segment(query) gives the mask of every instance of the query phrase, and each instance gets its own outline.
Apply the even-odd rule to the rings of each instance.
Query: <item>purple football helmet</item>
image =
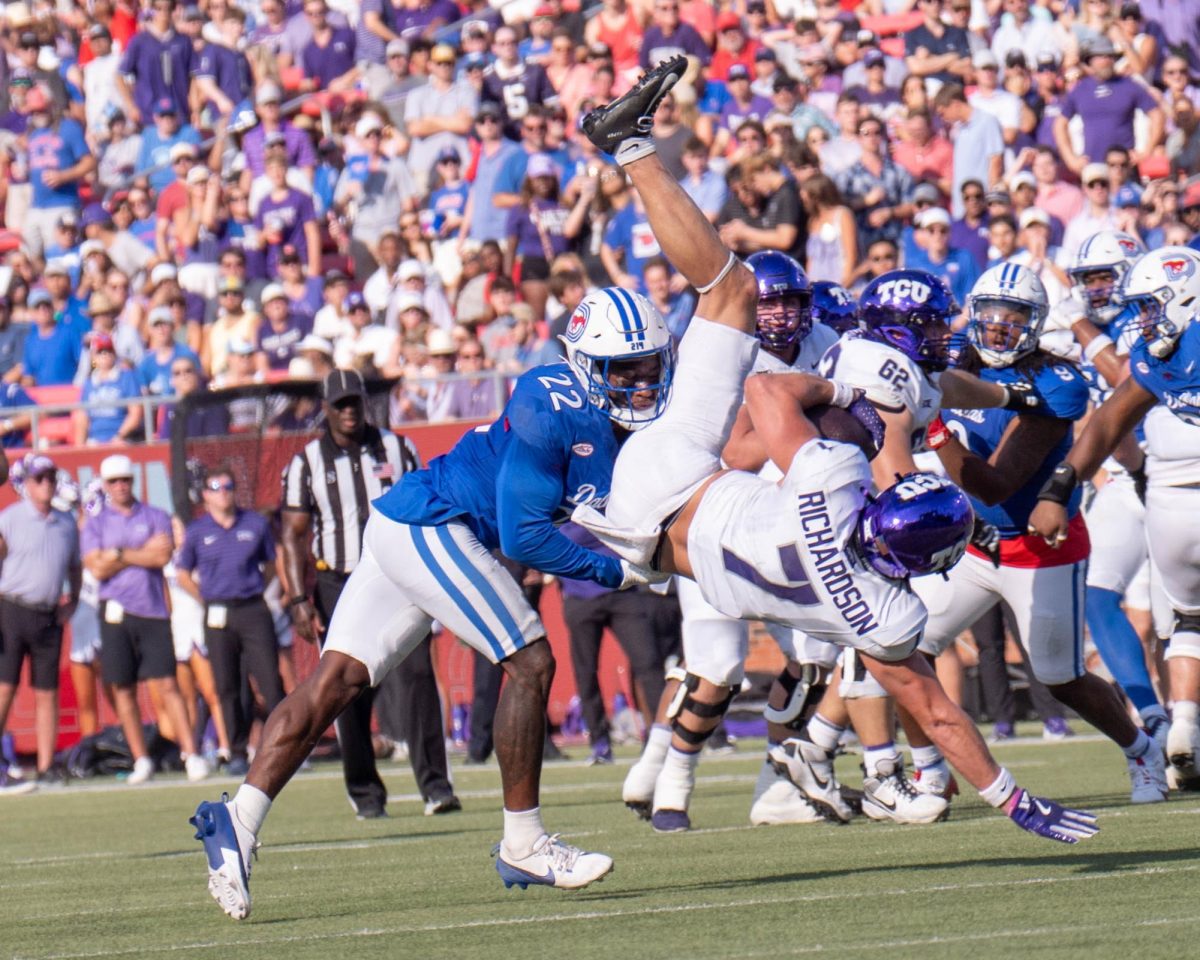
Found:
[[[811,330],[812,287],[802,266],[790,256],[778,251],[762,251],[749,257],[746,262],[753,271],[758,285],[759,301],[757,312],[756,335],[762,344],[770,350],[784,350],[805,338]]]
[[[949,325],[958,310],[952,294],[941,279],[927,272],[918,270],[896,270],[884,274],[869,283],[859,299],[859,316],[867,337],[895,348],[930,371],[944,370],[951,361],[951,331]]]
[[[859,328],[858,304],[852,294],[839,284],[828,281],[815,281],[812,286],[812,319],[832,329],[839,335]]]
[[[858,531],[859,540],[865,559],[875,571],[892,580],[938,573],[948,570],[962,557],[972,533],[975,515],[968,497],[952,482],[936,474],[916,472],[906,475],[866,505],[860,516]]]

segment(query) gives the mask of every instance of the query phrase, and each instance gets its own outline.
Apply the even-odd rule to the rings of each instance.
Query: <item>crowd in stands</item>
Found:
[[[695,297],[669,265],[620,169],[577,132],[580,118],[634,84],[641,70],[681,51],[692,60],[688,75],[662,103],[653,127],[660,154],[735,250],[783,249],[800,259],[812,277],[857,290],[879,272],[907,265],[942,275],[960,302],[987,265],[1012,256],[1036,270],[1055,300],[1069,288],[1064,268],[1085,239],[1106,226],[1137,233],[1150,245],[1196,242],[1200,213],[1200,17],[1176,0],[610,0],[581,10],[573,0],[402,0],[205,0],[16,2],[0,5],[0,251],[0,400],[8,411],[64,396],[89,402],[68,440],[109,444],[163,436],[170,414],[127,401],[284,378],[321,378],[333,365],[401,379],[391,398],[392,423],[490,416],[504,397],[486,371],[509,376],[559,355],[556,336],[588,289],[615,283],[647,294],[681,335]],[[6,447],[28,443],[29,417],[17,414],[0,421]]]

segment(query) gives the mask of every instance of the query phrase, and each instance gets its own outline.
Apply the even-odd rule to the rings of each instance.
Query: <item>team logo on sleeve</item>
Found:
[[[1164,272],[1168,281],[1176,281],[1191,276],[1195,271],[1195,265],[1191,259],[1184,257],[1168,257],[1161,261]]]
[[[580,442],[574,444],[571,449],[576,454],[581,457],[587,457],[592,455],[594,451],[594,447],[593,444],[586,442]]]
[[[566,328],[564,335],[567,340],[572,343],[576,342],[581,338],[586,327],[590,312],[590,307],[585,303],[581,303],[570,319]]]

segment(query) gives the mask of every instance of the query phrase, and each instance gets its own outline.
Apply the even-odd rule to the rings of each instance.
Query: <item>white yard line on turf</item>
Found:
[[[584,911],[533,917],[496,918],[440,924],[411,925],[291,936],[227,940],[213,940],[154,947],[143,944],[136,947],[71,953],[39,954],[16,954],[13,960],[91,960],[97,958],[267,945],[453,931],[646,916],[791,904],[897,896],[916,897],[929,894],[973,890],[993,890],[1000,887],[1045,886],[1083,881],[1091,882],[1109,879],[1127,880],[1132,877],[1162,875],[1199,870],[1200,865],[1175,867],[1151,867],[1138,870],[1122,870],[1052,878],[1037,877],[1015,880],[936,885],[916,888],[834,892],[823,894],[670,905],[625,909]],[[925,944],[1017,935],[1043,935],[1038,928],[911,940],[882,941],[859,945],[812,945],[792,951],[796,953]],[[1200,916],[1183,918],[1153,918],[1141,921],[1139,925],[1159,925],[1200,922]],[[1040,928],[1047,933],[1075,932],[1078,926]],[[1128,927],[1127,921],[1119,921],[1119,926]],[[1090,930],[1104,925],[1091,923]]]

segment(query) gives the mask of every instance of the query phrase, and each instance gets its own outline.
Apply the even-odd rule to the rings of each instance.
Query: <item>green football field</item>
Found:
[[[581,892],[504,889],[488,856],[500,830],[499,777],[494,765],[455,772],[464,813],[425,819],[406,767],[383,764],[392,795],[389,820],[358,823],[350,813],[337,768],[325,764],[296,778],[270,814],[252,881],[253,915],[243,923],[229,920],[206,894],[204,857],[186,822],[196,803],[233,787],[232,780],[195,785],[164,778],[139,789],[101,781],[26,797],[0,799],[0,955],[27,958],[109,957],[472,958],[779,958],[792,956],[1157,958],[1190,956],[1200,915],[1200,794],[1149,807],[1128,806],[1125,762],[1112,745],[1085,738],[1060,743],[1020,742],[995,748],[1022,785],[1100,813],[1102,833],[1073,848],[1026,835],[973,796],[957,798],[950,821],[922,828],[859,821],[847,826],[749,827],[747,814],[762,742],[742,741],[737,754],[702,762],[690,834],[657,836],[622,807],[618,792],[633,752],[621,752],[616,766],[550,765],[543,780],[546,825],[616,859],[615,872],[604,882]],[[839,759],[839,773],[847,783],[857,782],[857,757]]]

